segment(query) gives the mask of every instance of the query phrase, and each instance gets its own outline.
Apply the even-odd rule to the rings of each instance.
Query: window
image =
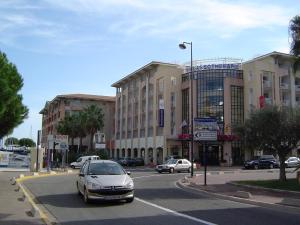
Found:
[[[253,79],[253,74],[251,70],[250,69],[248,76],[248,81],[252,81]]]
[[[172,86],[175,86],[176,84],[176,77],[171,76],[173,77],[171,77],[171,82]]]
[[[162,78],[158,80],[158,88],[159,92],[163,92],[164,88],[164,81]]]

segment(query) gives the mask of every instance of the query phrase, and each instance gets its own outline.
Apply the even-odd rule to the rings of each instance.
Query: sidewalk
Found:
[[[22,192],[16,190],[18,186],[12,185],[10,181],[11,177],[18,177],[20,173],[27,174],[26,172],[0,172],[0,203],[1,201],[0,208],[0,225],[34,225],[43,224],[39,217],[33,217],[28,213],[31,209],[31,205],[27,201],[22,199]]]
[[[242,185],[237,185],[231,182],[233,180],[254,180],[255,175],[248,177],[248,176],[253,174],[247,174],[247,178],[237,177],[235,179],[231,178],[225,174],[218,179],[214,179],[215,175],[207,176],[207,184],[208,185],[204,186],[204,176],[201,174],[197,174],[193,178],[186,176],[184,180],[180,181],[180,184],[188,188],[200,191],[204,191],[217,196],[227,198],[225,199],[238,200],[236,201],[242,200],[242,202],[248,201],[250,203],[260,203],[276,205],[285,205],[300,208],[300,193],[285,191],[280,191],[272,189],[266,189],[258,187],[253,187]],[[264,179],[268,179],[271,177],[268,173],[269,177],[265,178]],[[263,177],[258,177],[258,179],[263,179]]]

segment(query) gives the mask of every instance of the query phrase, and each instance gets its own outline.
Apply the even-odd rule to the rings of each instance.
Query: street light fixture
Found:
[[[193,124],[193,119],[194,121],[193,114],[193,64],[192,47],[192,42],[183,42],[179,44],[179,48],[182,49],[186,49],[186,45],[190,45],[190,54],[191,58],[190,65],[191,69],[190,67],[191,74],[190,72],[190,101],[191,99],[190,106],[190,111],[191,109],[190,118],[190,125],[191,143],[191,148],[190,146],[191,152],[191,164],[192,162],[191,171],[191,177],[193,177],[194,173],[194,162],[193,164],[194,158],[194,151],[193,147],[194,141]]]

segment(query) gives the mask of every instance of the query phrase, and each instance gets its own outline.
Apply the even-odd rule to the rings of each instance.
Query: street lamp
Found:
[[[190,45],[190,52],[191,58],[190,65],[191,69],[190,80],[190,101],[191,99],[190,108],[191,112],[190,117],[190,122],[191,144],[191,164],[192,162],[191,171],[191,177],[193,177],[194,171],[194,162],[193,164],[194,158],[194,152],[193,147],[194,141],[193,124],[193,87],[193,64],[192,47],[192,42],[183,42],[179,44],[179,48],[182,49],[186,49],[186,45]]]

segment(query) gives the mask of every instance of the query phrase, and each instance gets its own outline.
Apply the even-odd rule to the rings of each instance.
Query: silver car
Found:
[[[285,162],[285,166],[288,167],[295,167],[300,165],[300,159],[297,157],[289,157]]]
[[[169,159],[169,160],[165,162],[165,163],[161,165],[157,165],[156,167],[156,171],[160,173],[165,172],[174,173],[175,171],[179,172],[183,171],[190,172],[191,168],[191,162],[186,159]]]
[[[119,164],[113,161],[107,160],[87,160],[80,170],[78,178],[76,183],[77,189],[79,194],[84,196],[84,200],[87,204],[91,200],[126,200],[126,202],[132,202],[134,199],[134,185],[133,181],[130,176],[130,172],[126,172]]]

